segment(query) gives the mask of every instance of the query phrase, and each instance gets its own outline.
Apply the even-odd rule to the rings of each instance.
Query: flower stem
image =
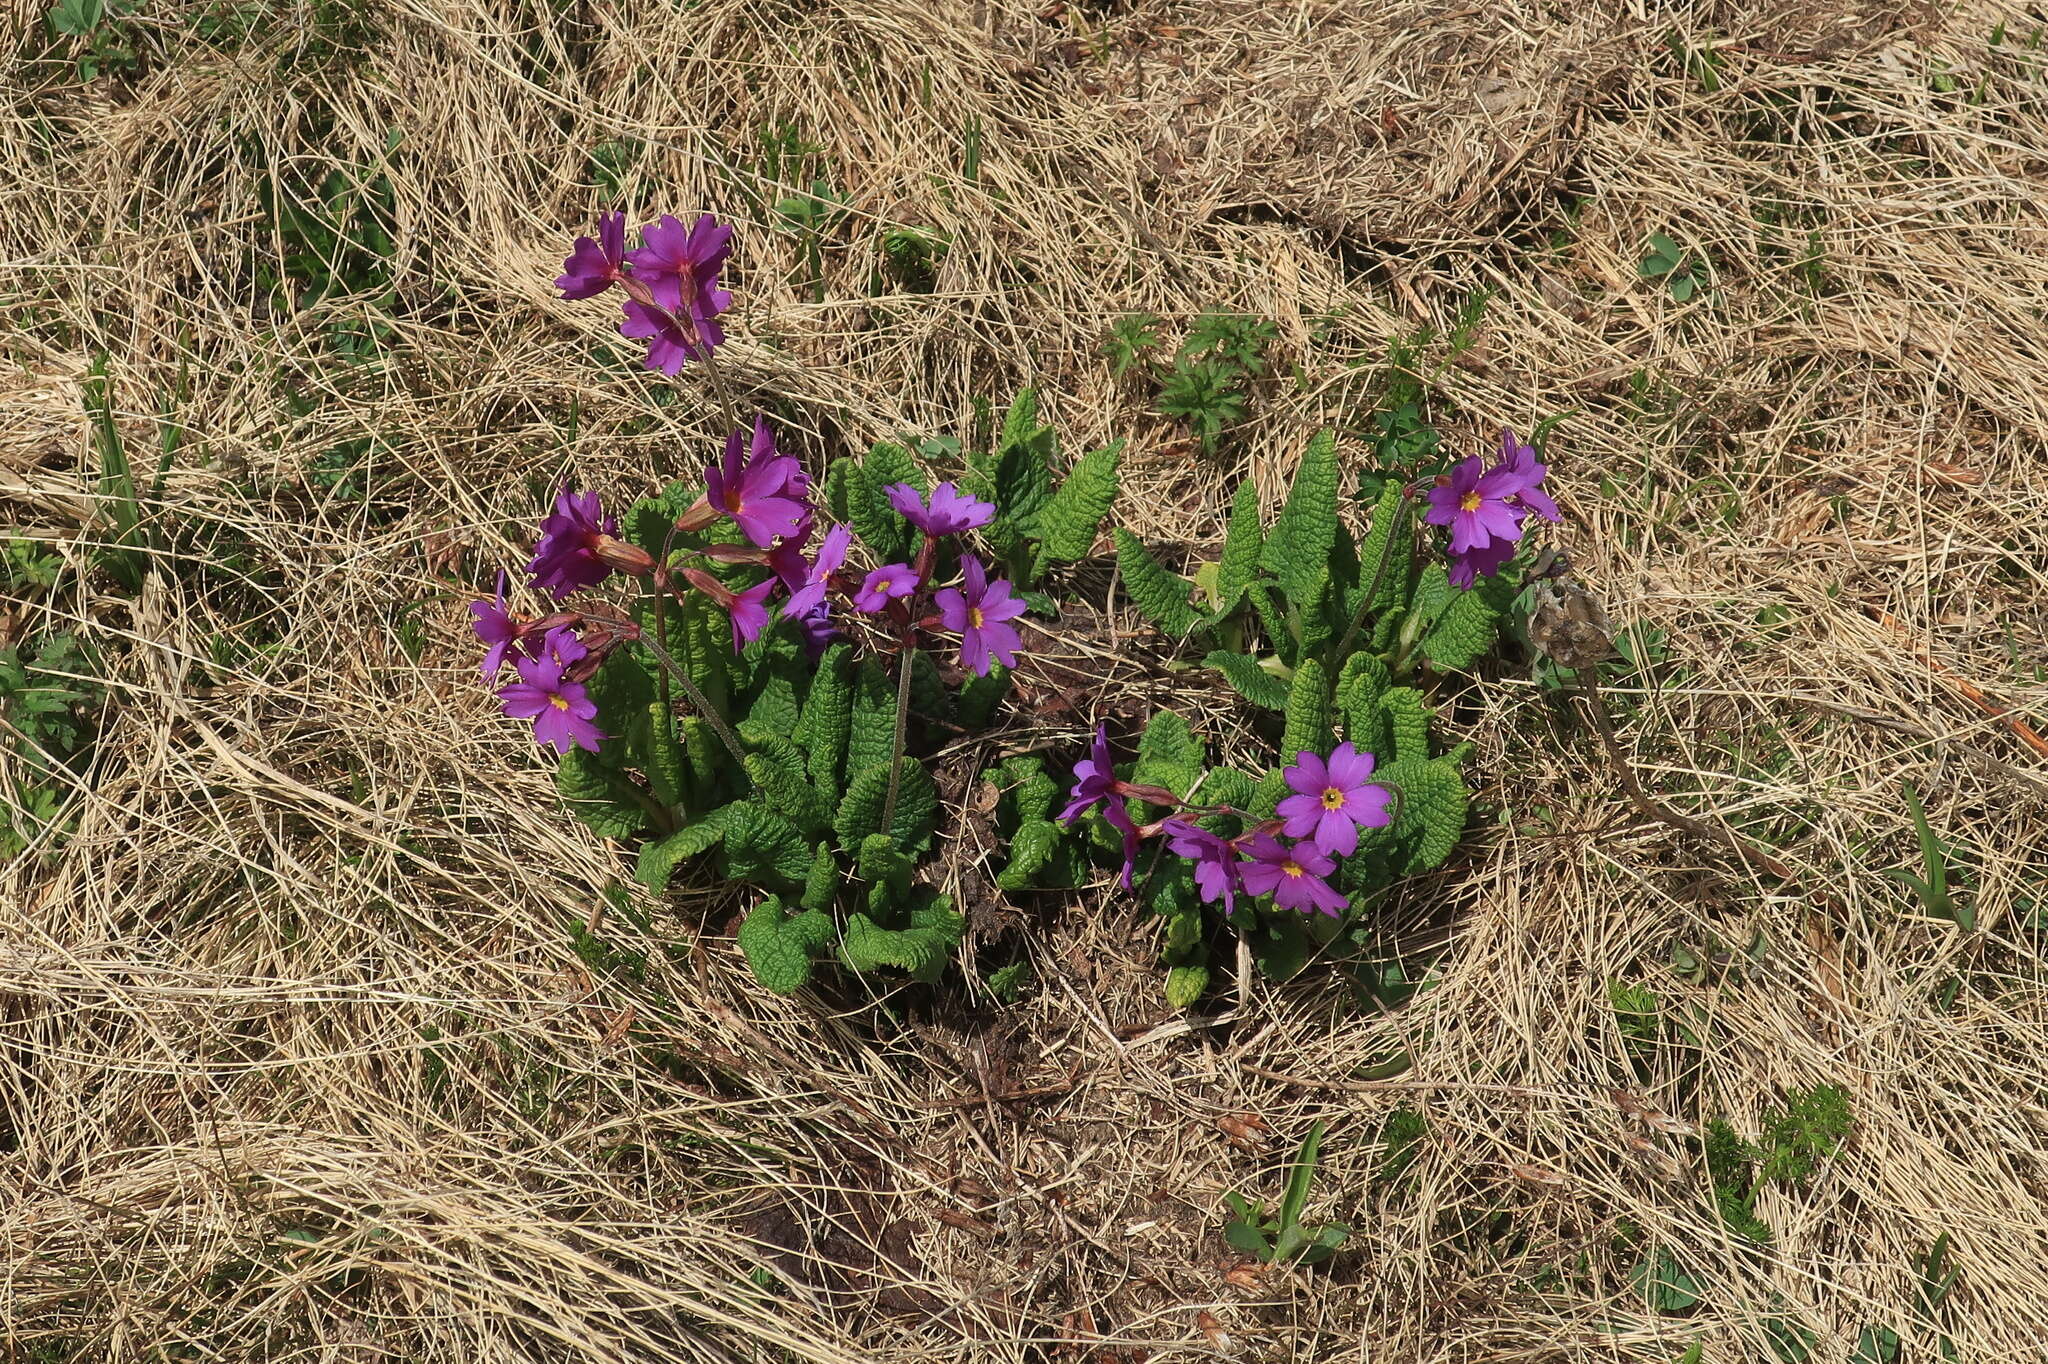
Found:
[[[1333,656],[1329,674],[1333,686],[1361,630],[1365,617],[1390,566],[1397,537],[1407,533],[1407,520],[1410,510],[1410,498],[1402,497],[1396,505],[1396,520],[1382,544],[1372,577]]]
[[[712,727],[744,774],[745,753],[737,735],[712,705],[691,677],[656,640],[642,633],[639,642],[647,648],[664,670],[678,681],[698,714]]]
[[[904,648],[899,653],[899,679],[890,775],[881,821],[881,830],[893,833],[893,820],[899,792],[901,764],[907,742],[907,719],[911,679],[918,650],[906,637]]]

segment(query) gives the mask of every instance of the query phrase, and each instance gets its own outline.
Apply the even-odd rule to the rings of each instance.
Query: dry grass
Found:
[[[42,52],[39,6],[17,0],[0,115],[1,491],[12,523],[86,570],[100,538],[80,378],[104,347],[129,440],[147,463],[170,394],[189,434],[151,514],[235,567],[168,565],[134,598],[89,572],[7,603],[0,640],[76,628],[115,660],[100,759],[69,840],[0,871],[0,1317],[11,1359],[348,1361],[1097,1359],[1578,1360],[1768,1359],[1759,1322],[1779,1294],[1841,1361],[1865,1324],[1908,1322],[1914,1256],[1952,1233],[1960,1358],[2036,1357],[2048,1284],[2048,986],[2040,962],[2048,766],[1965,696],[1966,683],[2042,717],[2048,636],[2048,222],[2048,86],[2018,6],[1878,3],[1393,4],[394,0],[285,8],[240,43],[193,38],[203,6],[148,2],[129,22],[149,60],[136,76],[82,85]],[[461,608],[563,470],[622,494],[692,463],[718,432],[710,395],[606,358],[604,309],[551,300],[552,267],[597,205],[589,149],[616,137],[644,144],[625,193],[640,212],[714,210],[742,224],[733,370],[813,451],[968,423],[974,401],[1036,382],[1071,444],[1133,437],[1127,520],[1150,538],[1214,542],[1228,481],[1113,383],[1091,347],[1115,315],[1235,306],[1274,319],[1301,385],[1276,384],[1227,458],[1277,495],[1313,426],[1364,421],[1386,341],[1494,289],[1478,351],[1436,377],[1431,403],[1459,440],[1570,409],[1552,441],[1570,551],[1617,621],[1666,632],[1668,687],[1617,697],[1650,785],[1684,809],[1772,838],[1801,881],[1777,886],[1629,810],[1593,744],[1515,675],[1480,682],[1456,712],[1490,784],[1465,850],[1387,911],[1387,952],[1434,965],[1436,986],[1391,1013],[1357,1012],[1325,975],[1252,991],[1248,1012],[1176,1019],[1161,1004],[1152,928],[1109,888],[1018,907],[1039,984],[1016,1009],[968,1014],[762,997],[724,936],[733,904],[712,887],[602,918],[612,965],[573,947],[622,861],[555,810],[546,775],[476,686]],[[273,312],[250,272],[283,248],[259,188],[318,179],[388,176],[396,220],[393,344],[367,367],[337,360],[325,334],[369,299]],[[1614,1088],[1690,1124],[1726,1114],[1744,1131],[1788,1088],[1845,1085],[1856,1133],[1811,1183],[1766,1195],[1773,1246],[1745,1252],[1710,1215],[1693,1146],[1623,1115]],[[1223,1189],[1273,1191],[1288,1148],[1318,1116],[1332,1123],[1315,1206],[1358,1230],[1330,1272],[1234,1274],[1215,1211]],[[786,119],[815,141],[852,214],[825,246],[823,302],[748,190],[755,129]],[[1977,933],[1915,916],[1884,872],[1914,857],[1902,777],[1973,868]],[[1613,1243],[1624,1225],[1684,1249],[1709,1291],[1687,1315],[1647,1312]],[[953,234],[933,293],[868,295],[877,231],[901,223]],[[1643,983],[1705,1040],[1634,1065],[1606,990]],[[1653,230],[1708,254],[1714,292],[1683,306],[1634,269]],[[382,510],[309,479],[331,446],[366,436]],[[1405,1103],[1429,1131],[1404,1182],[1374,1182],[1379,1120]],[[1764,934],[1762,962],[1702,984],[1676,974],[1671,951]],[[1162,674],[1127,657],[1082,707],[1134,715]],[[1672,58],[1673,30],[1724,55],[1714,91]],[[1405,1047],[1413,1067],[1377,1088],[1343,1079]],[[960,175],[968,128],[980,128],[979,180]]]

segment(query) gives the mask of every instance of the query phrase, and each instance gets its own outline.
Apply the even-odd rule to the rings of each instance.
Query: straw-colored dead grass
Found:
[[[235,565],[208,576],[175,564],[132,599],[93,574],[8,603],[0,632],[79,629],[117,661],[99,763],[70,838],[0,872],[0,1317],[11,1359],[346,1361],[1100,1359],[1584,1360],[1767,1359],[1762,1318],[1794,1311],[1833,1361],[1873,1322],[1908,1331],[1917,1255],[1946,1231],[1962,1271],[1951,1324],[1963,1358],[2037,1357],[2048,1284],[2048,986],[2040,962],[2048,765],[1965,696],[1971,684],[2041,717],[2048,619],[2048,227],[2038,211],[2048,132],[2033,19],[1999,4],[1110,3],[392,0],[287,8],[241,43],[193,41],[200,5],[146,4],[133,21],[152,60],[133,81],[69,82],[19,0],[2,113],[0,485],[12,523],[87,568],[99,527],[80,385],[93,351],[109,350],[125,430],[146,465],[170,393],[189,435],[154,512]],[[1150,539],[1214,543],[1234,471],[1278,497],[1313,426],[1364,421],[1385,342],[1495,290],[1477,351],[1433,379],[1436,410],[1460,441],[1569,409],[1552,443],[1571,554],[1619,622],[1666,632],[1668,688],[1616,699],[1650,785],[1683,809],[1772,838],[1800,881],[1774,885],[1630,810],[1590,738],[1512,674],[1477,683],[1455,711],[1488,785],[1466,849],[1385,911],[1388,953],[1436,963],[1436,987],[1390,1013],[1358,1012],[1323,973],[1179,1019],[1161,1004],[1153,930],[1110,888],[980,907],[983,951],[1027,949],[1040,983],[1007,1011],[768,1000],[745,979],[717,887],[600,915],[610,959],[575,950],[622,859],[555,811],[546,774],[476,686],[461,601],[516,550],[534,493],[566,472],[623,495],[699,460],[718,430],[709,394],[604,358],[605,309],[551,300],[551,268],[597,207],[589,151],[621,137],[644,147],[625,192],[639,212],[714,210],[741,223],[732,371],[812,451],[970,423],[973,402],[1034,381],[1072,444],[1132,437],[1125,518]],[[396,202],[398,328],[384,364],[352,369],[323,339],[365,299],[273,313],[249,271],[282,248],[259,187],[385,174]],[[1182,318],[1219,303],[1276,320],[1285,370],[1219,468],[1110,382],[1092,343],[1125,310]],[[1788,1088],[1845,1085],[1856,1133],[1810,1184],[1765,1196],[1774,1244],[1747,1250],[1712,1218],[1693,1146],[1623,1112],[1616,1088],[1685,1124],[1727,1114],[1744,1132]],[[1274,1191],[1285,1152],[1316,1117],[1332,1124],[1314,1207],[1357,1231],[1327,1271],[1249,1273],[1219,1237],[1222,1190]],[[758,128],[786,120],[816,142],[852,216],[825,244],[823,302],[744,186]],[[1159,669],[1127,616],[1042,721],[1064,735],[1179,695],[1220,741],[1242,733],[1217,692]],[[1901,778],[1973,868],[1977,934],[1915,916],[1884,873],[1914,855]],[[952,234],[934,293],[868,295],[877,231],[901,223]],[[1614,1243],[1623,1230],[1679,1248],[1707,1291],[1688,1314],[1648,1312]],[[1606,991],[1645,983],[1704,1046],[1661,1050],[1639,1078]],[[1653,230],[1709,256],[1713,293],[1683,306],[1634,269]],[[366,435],[386,515],[307,480],[325,450]],[[1379,1120],[1405,1104],[1428,1124],[1406,1180],[1374,1183]],[[1761,960],[1699,983],[1674,972],[1671,951],[1763,936]],[[1723,54],[1714,91],[1672,57],[1671,32]],[[1347,1079],[1405,1047],[1413,1066],[1380,1085]],[[425,633],[417,659],[399,643],[411,602]]]

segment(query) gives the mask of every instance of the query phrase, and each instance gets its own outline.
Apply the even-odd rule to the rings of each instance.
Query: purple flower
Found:
[[[1513,558],[1519,546],[1516,541],[1490,541],[1481,547],[1449,556],[1447,578],[1451,586],[1463,590],[1472,588],[1480,576],[1490,577],[1498,574],[1509,560]]]
[[[584,299],[602,293],[621,277],[624,254],[624,214],[608,211],[599,215],[599,237],[595,240],[586,236],[577,238],[570,256],[564,262],[564,273],[554,282],[565,299]]]
[[[888,486],[885,493],[893,508],[928,536],[937,537],[979,527],[989,523],[995,515],[994,506],[961,493],[953,482],[938,484],[931,494],[928,507],[912,485],[901,483]]]
[[[472,627],[479,641],[487,646],[481,665],[482,678],[489,683],[502,668],[506,654],[519,640],[519,631],[508,610],[506,596],[507,574],[499,570],[494,601],[473,601],[468,605],[473,618]]]
[[[1312,838],[1315,846],[1324,853],[1348,857],[1356,851],[1359,827],[1383,827],[1391,822],[1388,789],[1365,781],[1375,768],[1374,754],[1358,752],[1348,741],[1337,747],[1327,761],[1309,751],[1300,752],[1296,764],[1286,769],[1285,779],[1294,794],[1282,799],[1275,808],[1288,838]]]
[[[1552,522],[1561,522],[1561,515],[1554,501],[1539,488],[1547,473],[1547,466],[1538,461],[1533,447],[1519,442],[1512,431],[1504,429],[1501,437],[1502,461],[1498,468],[1512,475],[1517,485],[1509,497],[1515,504]]]
[[[1059,821],[1070,825],[1088,809],[1105,802],[1114,794],[1115,774],[1105,727],[1099,725],[1093,739],[1089,756],[1076,763],[1074,770],[1075,783],[1070,792],[1070,802],[1058,817]]]
[[[1478,456],[1470,456],[1455,467],[1446,482],[1427,491],[1431,507],[1424,518],[1431,524],[1450,527],[1449,549],[1454,555],[1486,546],[1490,541],[1518,541],[1525,512],[1509,500],[1524,489],[1525,477],[1504,465],[1485,471]]]
[[[852,539],[852,531],[845,525],[834,525],[826,534],[814,559],[806,560],[800,549],[786,542],[770,552],[770,562],[792,594],[782,607],[782,615],[791,618],[802,617],[827,606],[826,594],[831,578],[844,564]]]
[[[769,622],[770,616],[765,604],[767,596],[780,585],[776,578],[770,577],[758,584],[732,595],[732,599],[725,604],[730,614],[735,651],[740,652],[763,632]]]
[[[1186,820],[1176,818],[1164,821],[1160,828],[1167,834],[1169,850],[1193,862],[1193,878],[1203,900],[1209,902],[1221,901],[1226,913],[1234,912],[1236,893],[1244,887],[1235,844]]]
[[[723,342],[723,334],[715,322],[705,320],[686,322],[673,312],[630,299],[622,305],[626,321],[618,325],[620,334],[630,339],[645,339],[650,343],[645,366],[671,376],[678,374],[687,362]]]
[[[908,564],[894,563],[875,569],[867,575],[860,590],[852,597],[852,605],[861,612],[874,613],[882,611],[890,600],[905,597],[915,591],[918,585],[917,574]]]
[[[1242,881],[1247,892],[1255,896],[1272,893],[1276,907],[1298,910],[1315,909],[1332,916],[1348,906],[1348,900],[1322,880],[1334,870],[1335,862],[1312,843],[1298,843],[1291,848],[1281,843],[1267,832],[1255,833],[1242,847],[1249,859],[1241,864]]]
[[[534,721],[536,741],[564,756],[572,744],[595,754],[604,736],[593,723],[598,710],[581,682],[564,681],[564,664],[586,656],[582,645],[569,630],[558,629],[549,633],[541,657],[513,659],[520,680],[499,690],[504,715]]]
[[[752,543],[761,548],[771,547],[778,537],[797,537],[808,510],[802,499],[810,484],[796,459],[778,453],[765,420],[757,417],[750,441],[745,442],[738,431],[728,436],[722,462],[706,470],[706,498],[733,520]]]
[[[1127,892],[1133,890],[1134,876],[1134,864],[1139,844],[1139,834],[1123,802],[1117,799],[1110,799],[1103,802],[1101,809],[1105,821],[1122,834],[1122,864],[1119,876],[1120,887]]]
[[[661,306],[679,317],[694,319],[707,347],[722,344],[723,336],[711,319],[731,305],[731,294],[718,286],[718,274],[731,249],[732,228],[704,214],[687,228],[673,215],[663,215],[657,223],[645,225],[640,230],[642,246],[629,254],[635,278],[646,283]]]
[[[1027,611],[1026,603],[1012,595],[1008,579],[987,582],[985,568],[974,554],[963,555],[964,590],[945,588],[933,594],[944,628],[961,633],[961,663],[980,676],[988,675],[991,655],[1006,667],[1014,667],[1021,640],[1017,629],[1006,623]]]
[[[534,556],[527,566],[536,586],[550,590],[558,600],[580,589],[601,583],[612,571],[596,553],[601,540],[617,535],[616,518],[604,515],[597,493],[573,494],[566,484],[558,495],[552,511],[542,522]]]

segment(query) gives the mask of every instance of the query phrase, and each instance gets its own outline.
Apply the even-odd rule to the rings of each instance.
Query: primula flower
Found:
[[[1283,830],[1290,838],[1310,838],[1322,852],[1347,857],[1356,852],[1359,827],[1385,827],[1391,820],[1388,789],[1365,781],[1375,768],[1374,754],[1358,752],[1348,741],[1336,747],[1327,762],[1313,752],[1301,751],[1295,765],[1286,768],[1285,779],[1294,794],[1279,801],[1275,813],[1285,821]]]
[[[1512,431],[1504,429],[1501,437],[1502,460],[1499,466],[1514,476],[1518,484],[1510,499],[1516,504],[1552,522],[1561,522],[1561,515],[1553,500],[1539,488],[1548,472],[1547,466],[1538,461],[1533,447],[1519,442]]]
[[[831,578],[844,564],[852,539],[852,531],[846,525],[834,525],[826,534],[814,559],[806,560],[799,548],[787,543],[770,552],[770,562],[792,594],[782,607],[782,615],[795,619],[827,606],[826,595]]]
[[[1455,555],[1486,546],[1491,541],[1519,541],[1525,511],[1510,500],[1524,488],[1525,476],[1504,465],[1485,471],[1478,456],[1471,456],[1457,465],[1444,483],[1428,490],[1430,509],[1424,517],[1429,523],[1450,528],[1449,549]]]
[[[1105,726],[1099,725],[1093,739],[1089,755],[1076,763],[1074,770],[1075,783],[1070,791],[1070,802],[1057,818],[1061,822],[1070,825],[1088,809],[1107,801],[1114,793],[1116,779]]]
[[[585,649],[572,633],[562,628],[549,633],[541,657],[513,659],[520,680],[498,691],[506,716],[534,721],[535,738],[542,746],[552,746],[559,755],[565,755],[572,744],[596,754],[604,736],[593,723],[598,710],[581,683],[564,680],[565,665],[585,656]]]
[[[1172,852],[1193,862],[1193,877],[1202,899],[1208,902],[1220,901],[1226,913],[1234,912],[1236,893],[1244,887],[1236,846],[1229,841],[1184,819],[1167,819],[1160,827],[1168,837],[1168,847]]]
[[[991,656],[1006,667],[1014,667],[1021,640],[1016,628],[1006,623],[1027,611],[1026,603],[1011,594],[1011,585],[1006,578],[987,582],[985,568],[975,555],[963,555],[964,590],[947,588],[933,594],[944,628],[961,633],[961,662],[978,675],[988,675]]]
[[[706,469],[706,495],[708,502],[731,518],[752,543],[761,548],[770,548],[778,537],[797,537],[809,509],[802,500],[810,482],[795,459],[778,453],[765,420],[757,417],[750,441],[736,431],[728,437],[722,462]]]
[[[725,603],[731,617],[735,651],[740,652],[763,632],[769,623],[770,615],[765,604],[766,599],[779,584],[777,579],[771,577],[754,586],[732,595],[731,601]]]
[[[1450,586],[1463,590],[1472,588],[1480,576],[1491,577],[1497,575],[1518,550],[1519,542],[1495,540],[1475,549],[1449,555],[1447,577]]]
[[[566,484],[558,495],[552,511],[542,522],[534,556],[527,566],[536,586],[550,590],[558,600],[576,591],[602,582],[612,570],[599,555],[603,542],[617,536],[617,518],[604,515],[597,493],[573,494]]]
[[[630,299],[622,305],[626,320],[617,327],[621,335],[630,339],[645,339],[649,346],[645,367],[672,376],[677,375],[688,361],[708,352],[723,341],[722,331],[712,322],[687,323],[671,311]]]
[[[890,600],[905,597],[915,591],[918,585],[917,575],[910,566],[899,562],[877,568],[867,575],[861,588],[852,598],[852,605],[860,611],[873,614],[882,611]]]
[[[564,261],[564,273],[554,282],[565,299],[585,299],[603,292],[623,276],[624,244],[624,214],[616,212],[608,212],[599,215],[599,237],[594,240],[588,236],[577,237],[571,256]]]
[[[497,579],[494,601],[479,600],[471,602],[468,607],[473,617],[472,627],[479,641],[487,646],[481,665],[482,678],[487,682],[493,679],[502,668],[506,653],[520,640],[520,630],[508,611],[506,595],[507,574],[501,569]]]
[[[989,524],[995,514],[994,506],[961,493],[955,484],[947,481],[934,488],[927,505],[915,488],[906,483],[890,484],[885,490],[886,496],[895,510],[928,536],[937,537]]]
[[[1314,909],[1331,916],[1348,907],[1348,900],[1322,880],[1336,868],[1333,860],[1309,841],[1288,847],[1268,833],[1258,832],[1242,846],[1249,859],[1241,864],[1242,884],[1251,895],[1272,894],[1277,907],[1298,910]]]
[[[704,214],[688,227],[671,215],[663,215],[658,222],[640,228],[642,246],[629,254],[635,278],[647,284],[660,305],[676,316],[693,319],[707,349],[722,343],[724,336],[712,319],[731,305],[731,293],[718,286],[718,274],[731,249],[732,227]]]

